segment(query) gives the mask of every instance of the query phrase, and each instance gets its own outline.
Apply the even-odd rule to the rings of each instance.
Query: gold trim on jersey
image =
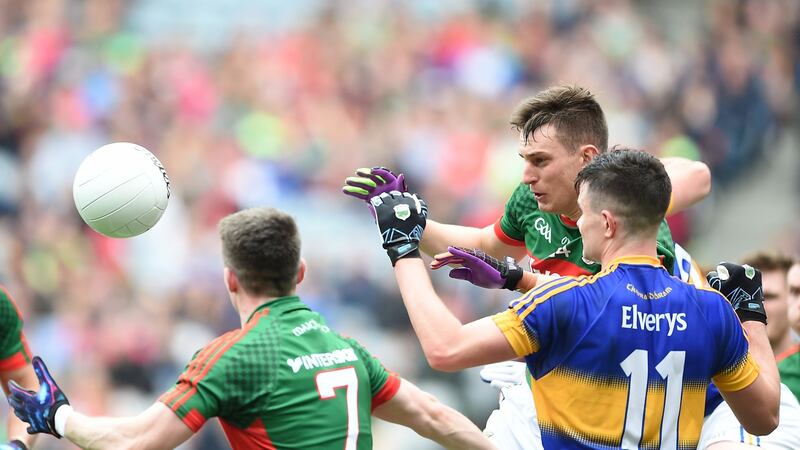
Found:
[[[493,314],[492,319],[511,345],[517,356],[527,356],[539,350],[539,344],[529,334],[526,327],[522,323],[518,315],[510,309],[494,315]]]
[[[729,369],[718,374],[712,378],[715,385],[722,391],[738,391],[745,388],[754,382],[761,370],[748,351],[746,358],[739,363]]]

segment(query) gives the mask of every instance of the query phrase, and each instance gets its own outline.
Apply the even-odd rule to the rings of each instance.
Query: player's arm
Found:
[[[758,365],[759,371],[757,378],[749,385],[741,390],[729,391],[725,390],[718,384],[721,394],[743,427],[750,433],[754,435],[765,435],[770,433],[778,426],[779,420],[780,385],[778,371],[767,335],[765,324],[754,321],[746,321],[741,324],[747,333],[750,346],[750,355]]]
[[[711,176],[709,167],[702,162],[679,157],[670,157],[661,159],[672,185],[672,193],[670,207],[668,213],[674,213],[686,209],[702,200],[710,193],[711,187]]]
[[[447,251],[448,246],[480,249],[497,258],[509,256],[519,260],[526,255],[524,246],[514,246],[503,243],[496,235],[493,226],[481,228],[447,224],[429,221],[421,247],[422,251],[430,256]],[[386,168],[382,167],[358,168],[355,176],[346,178],[342,191],[347,195],[363,200],[369,204],[372,198],[377,197],[384,193],[393,192],[407,192],[407,188],[403,174],[396,175]]]
[[[79,447],[90,450],[117,449],[173,449],[193,435],[192,431],[177,415],[161,402],[156,402],[149,408],[137,416],[124,418],[94,417],[72,412],[66,420],[65,437]]]
[[[493,320],[487,317],[464,325],[445,305],[434,290],[424,264],[420,258],[406,258],[398,261],[395,266],[395,273],[404,303],[427,360],[433,369],[445,371],[455,371],[470,367],[513,359],[518,356]]]
[[[19,368],[0,372],[0,377],[5,395],[9,396],[8,382],[12,380],[24,388],[33,390],[38,388],[38,383],[36,375],[31,364],[27,364]],[[26,432],[27,425],[13,414],[9,407],[7,430],[8,440],[17,440],[21,442],[30,449],[36,437]]]
[[[92,417],[73,411],[66,396],[52,377],[41,359],[36,356],[31,362],[40,386],[37,391],[25,389],[13,381],[9,382],[9,395],[8,400],[18,418],[29,424],[28,433],[46,433],[58,437],[65,437],[79,447],[92,450],[107,449],[172,449],[192,436],[192,430],[174,413],[165,405],[159,402],[137,416],[122,418]]]
[[[724,295],[731,304],[741,324],[740,328],[729,309],[724,310],[719,322],[722,327],[719,335],[722,341],[718,344],[720,355],[729,366],[712,379],[741,424],[750,434],[765,435],[773,431],[779,424],[780,386],[779,373],[766,331],[767,316],[763,303],[763,292],[760,272],[752,267],[728,263],[721,263],[706,276],[710,286]],[[747,342],[742,332],[742,327],[747,334]],[[748,352],[742,360],[742,350]]]
[[[425,233],[421,243],[421,251],[431,256],[448,251],[449,246],[465,248],[472,248],[479,249],[496,258],[502,258],[506,256],[519,260],[526,256],[526,248],[522,246],[515,246],[506,244],[498,238],[492,225],[483,228],[479,228],[440,223],[431,220],[427,222]]]
[[[401,384],[399,389],[392,399],[379,406],[373,411],[373,415],[384,420],[411,428],[420,435],[436,442],[447,449],[495,449],[491,443],[471,421],[455,410],[441,403],[433,396],[423,391],[407,380],[401,380]]]

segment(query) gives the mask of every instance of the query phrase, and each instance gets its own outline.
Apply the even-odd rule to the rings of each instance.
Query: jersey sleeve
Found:
[[[717,345],[718,350],[716,353],[718,357],[715,375],[712,379],[715,385],[722,391],[738,391],[752,384],[758,376],[759,368],[749,353],[749,344],[739,320],[730,304],[716,291],[709,294],[716,297],[716,306],[719,311],[717,315],[719,319],[715,321],[718,325],[715,335],[718,336]]]
[[[11,296],[4,288],[0,287],[0,371],[9,371],[19,369],[29,363],[32,357],[23,333],[23,321],[22,316]]]
[[[186,367],[174,386],[160,397],[159,401],[163,403],[179,416],[179,417],[193,432],[197,432],[209,418],[220,416],[225,389],[223,370],[219,361],[232,342],[224,335],[216,339],[196,353]]]
[[[518,356],[525,356],[542,351],[543,346],[547,347],[551,343],[556,342],[560,324],[572,313],[567,308],[572,302],[568,301],[554,301],[554,296],[571,296],[570,288],[574,287],[577,283],[575,277],[562,277],[546,283],[532,290],[510,303],[509,309],[493,316],[492,319],[506,338]]]
[[[392,399],[400,388],[400,377],[397,375],[386,370],[380,361],[375,357],[371,355],[369,351],[353,339],[346,339],[358,355],[360,360],[363,362],[368,373],[372,398],[372,402],[371,409],[373,410],[379,406]]]
[[[527,202],[525,197],[526,191],[530,191],[526,184],[520,184],[512,194],[505,206],[504,213],[502,217],[495,223],[494,230],[497,237],[503,242],[509,245],[524,245],[525,239],[525,233],[524,226],[520,217],[520,212],[526,210]]]

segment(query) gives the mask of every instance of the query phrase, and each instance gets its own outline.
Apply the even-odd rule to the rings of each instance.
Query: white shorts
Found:
[[[531,391],[527,383],[506,387],[501,390],[499,405],[498,409],[493,411],[487,421],[484,433],[498,449],[507,450],[543,450],[541,438],[541,432],[538,425],[536,412]]]
[[[788,387],[781,383],[780,422],[778,428],[767,436],[755,436],[747,433],[739,423],[727,403],[723,402],[706,418],[702,430],[698,449],[704,449],[709,445],[720,442],[732,442],[749,444],[766,449],[795,450],[800,449],[800,404]]]

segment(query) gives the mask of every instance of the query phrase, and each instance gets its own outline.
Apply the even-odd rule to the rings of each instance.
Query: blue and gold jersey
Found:
[[[617,259],[604,270],[593,276],[563,277],[540,286],[511,303],[508,310],[494,316],[494,320],[519,356],[524,356],[534,380],[532,387],[544,448],[610,448],[691,449],[697,446],[703,419],[706,390],[711,380],[723,391],[737,391],[750,385],[758,376],[758,367],[748,354],[748,343],[736,314],[722,295],[712,289],[699,289],[670,275],[655,258],[641,256]]]

